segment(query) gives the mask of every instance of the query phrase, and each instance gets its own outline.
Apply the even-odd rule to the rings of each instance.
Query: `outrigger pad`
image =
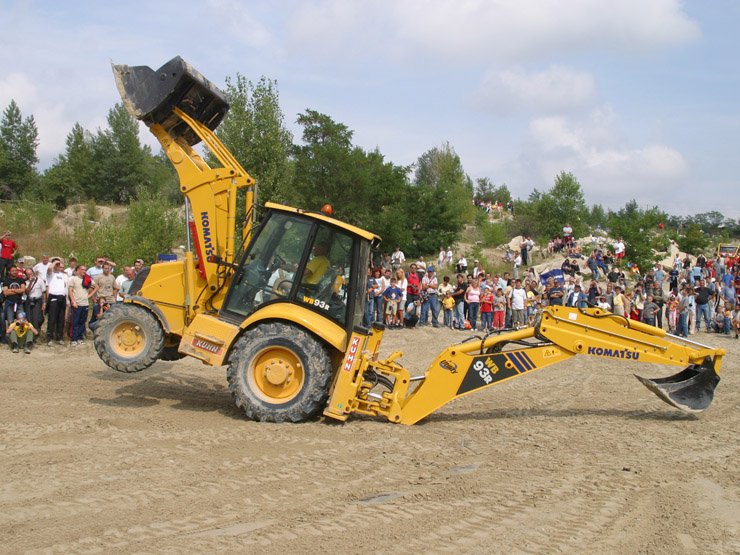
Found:
[[[708,408],[712,402],[715,388],[721,379],[711,364],[706,362],[701,366],[691,365],[677,374],[664,378],[650,379],[635,375],[636,378],[665,402],[681,410],[692,413],[702,412]]]
[[[224,93],[180,57],[177,56],[155,71],[147,66],[138,66],[116,65],[112,66],[118,90],[125,106],[131,115],[148,125],[159,124],[175,139],[184,138],[190,146],[196,144],[201,140],[189,126],[173,113],[175,106],[212,130],[216,129],[228,112],[229,104]]]

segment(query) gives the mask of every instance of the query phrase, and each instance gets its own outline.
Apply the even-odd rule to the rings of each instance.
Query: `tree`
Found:
[[[32,115],[24,119],[20,109],[15,101],[11,100],[0,121],[0,198],[17,198],[28,188],[34,186],[38,178],[36,167],[38,160],[37,154],[38,142],[38,130],[34,119]]]
[[[696,255],[697,255],[709,246],[709,237],[701,227],[695,223],[689,223],[686,227],[684,233],[677,237],[677,243],[682,251]]]
[[[92,139],[86,132],[79,123],[76,123],[66,138],[65,142],[66,148],[65,152],[57,158],[51,167],[43,174],[37,196],[47,201],[53,202],[58,208],[62,208],[71,202],[78,202],[91,196],[95,186],[94,175],[95,171],[92,148]]]
[[[625,256],[626,261],[637,264],[640,269],[644,271],[657,261],[658,257],[657,252],[667,251],[668,237],[665,231],[659,228],[659,224],[665,221],[667,215],[656,207],[641,210],[634,198],[617,212],[609,212],[607,219],[611,237],[615,239],[622,237],[627,248]]]
[[[500,202],[505,205],[513,201],[512,196],[506,184],[503,184],[499,186],[494,185],[492,181],[487,177],[476,179],[475,186],[475,199],[479,201],[488,202]]]
[[[258,199],[261,204],[267,201],[286,202],[291,195],[292,168],[289,157],[292,146],[292,135],[284,125],[284,117],[279,104],[279,95],[276,81],[261,77],[256,85],[238,73],[235,80],[226,79],[226,92],[230,105],[229,112],[218,129],[217,134],[249,174],[256,179]],[[212,164],[217,161],[210,152],[207,161]]]
[[[406,201],[408,188],[407,175],[408,169],[385,161],[383,155],[377,150],[369,152],[352,145],[352,131],[345,125],[335,121],[330,117],[313,110],[307,110],[298,116],[298,123],[304,127],[302,137],[305,144],[295,147],[295,181],[293,186],[294,204],[305,208],[316,209],[326,203],[333,205],[336,216],[354,225],[378,232],[388,244],[409,245],[410,233],[407,223]]]
[[[456,242],[466,220],[472,218],[473,185],[471,179],[465,174],[459,157],[448,142],[439,147],[433,148],[424,153],[417,161],[414,181],[409,193],[409,220],[412,224],[412,248],[419,253],[433,253],[441,245],[449,245]]]
[[[562,172],[555,178],[554,186],[546,192],[542,192],[535,188],[526,202],[515,203],[515,214],[527,220],[531,233],[543,239],[548,239],[561,234],[565,224],[571,224],[575,238],[581,236],[586,232],[588,227],[589,213],[580,184],[572,173]]]
[[[158,184],[152,183],[152,177],[148,172],[148,161],[151,156],[151,149],[147,146],[142,146],[138,138],[139,124],[128,112],[122,104],[118,103],[109,111],[107,120],[109,128],[98,132],[92,143],[94,166],[92,189],[87,193],[90,197],[102,201],[126,203],[135,197],[137,188],[141,187],[158,189]]]

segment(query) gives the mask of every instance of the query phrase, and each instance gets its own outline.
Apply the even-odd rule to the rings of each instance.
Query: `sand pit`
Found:
[[[355,417],[344,425],[319,421],[296,425],[247,422],[234,406],[226,388],[225,369],[205,367],[195,360],[159,363],[138,375],[121,375],[107,369],[89,347],[39,348],[31,355],[2,353],[0,360],[0,544],[2,553],[157,553],[266,552],[273,553],[360,552],[405,553],[433,552],[496,553],[740,553],[739,447],[740,340],[699,333],[696,339],[728,350],[713,407],[698,417],[686,415],[663,403],[632,378],[631,371],[655,377],[672,373],[670,368],[581,357],[453,402],[413,428]],[[382,353],[403,349],[405,365],[420,374],[441,348],[465,336],[446,329],[388,331]]]

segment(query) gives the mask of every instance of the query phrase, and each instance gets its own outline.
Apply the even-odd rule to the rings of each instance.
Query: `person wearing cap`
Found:
[[[19,348],[23,348],[26,354],[30,354],[34,339],[38,334],[38,330],[27,320],[25,312],[19,311],[14,320],[7,329],[11,347],[13,353],[19,353]]]
[[[69,279],[61,261],[54,261],[52,264],[52,271],[49,276],[42,309],[46,312],[48,316],[46,336],[47,346],[51,346],[52,341],[56,341],[58,345],[63,345],[63,337],[65,326],[65,320],[66,308],[68,297],[68,281]]]
[[[9,229],[0,236],[0,280],[6,277],[9,273],[9,269],[13,266],[13,262],[16,251],[17,253],[18,246],[12,238],[12,232]]]
[[[607,312],[611,312],[611,308],[604,295],[602,295],[597,299],[596,306],[601,309]]]
[[[434,266],[430,265],[427,268],[427,272],[421,280],[421,293],[422,299],[421,312],[419,325],[427,325],[430,307],[432,312],[432,324],[435,328],[439,327],[438,319],[440,308],[438,296],[438,289],[439,285]]]

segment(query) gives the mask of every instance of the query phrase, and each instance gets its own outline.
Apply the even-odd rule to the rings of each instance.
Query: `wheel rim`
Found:
[[[278,346],[271,346],[259,352],[254,358],[248,370],[248,378],[253,390],[262,400],[274,404],[282,404],[290,401],[297,396],[304,384],[304,369],[299,357],[290,349]]]
[[[116,355],[124,357],[135,357],[144,352],[146,344],[146,338],[143,330],[141,326],[134,322],[126,321],[128,322],[122,322],[116,325],[111,332],[109,344],[111,349]]]

